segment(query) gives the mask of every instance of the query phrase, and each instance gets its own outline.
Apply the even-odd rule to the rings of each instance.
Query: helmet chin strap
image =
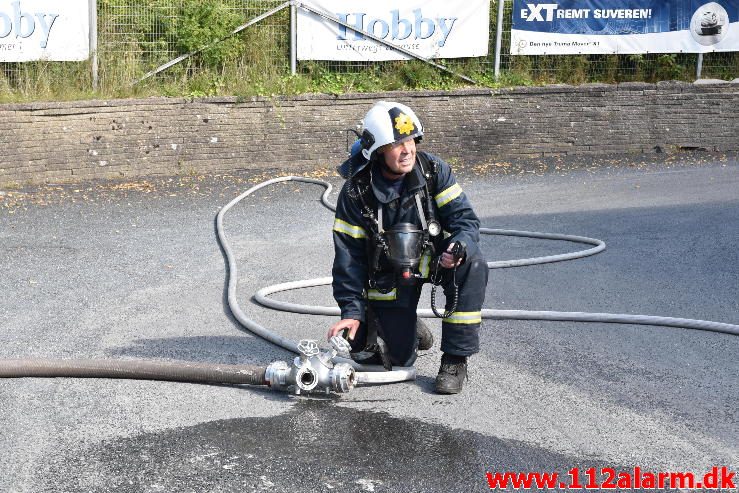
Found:
[[[381,163],[382,171],[386,174],[391,176],[395,178],[399,178],[405,175],[405,173],[401,173],[393,171],[386,163],[384,159],[384,157],[381,161]]]

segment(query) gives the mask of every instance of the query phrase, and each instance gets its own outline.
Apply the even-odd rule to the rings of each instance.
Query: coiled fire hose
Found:
[[[577,312],[506,310],[482,309],[482,318],[492,319],[562,321],[608,323],[647,325],[711,331],[733,335],[739,335],[739,325],[710,321],[645,315]],[[600,240],[581,236],[500,229],[480,228],[480,234],[493,235],[512,236],[572,242],[593,245],[588,249],[560,254],[533,258],[492,261],[487,263],[489,269],[516,267],[572,260],[597,254],[605,249],[605,243]],[[280,292],[332,284],[332,277],[320,278],[289,282],[266,287],[258,291],[253,300],[264,306],[278,310],[304,314],[335,316],[341,315],[337,307],[303,305],[275,300],[268,296]],[[284,181],[296,181],[318,184],[326,188],[321,198],[322,204],[335,212],[335,206],[326,200],[332,188],[329,183],[319,180],[291,176],[274,179],[259,185],[236,198],[229,206],[233,206],[252,192],[263,186]],[[418,316],[426,318],[435,317],[430,309],[418,309]]]
[[[720,322],[642,315],[574,312],[538,311],[482,309],[482,318],[497,319],[590,322],[650,325],[703,330],[739,335],[739,326]],[[335,212],[335,205],[327,201],[333,186],[329,183],[318,179],[289,176],[269,180],[255,186],[235,198],[220,211],[217,217],[217,227],[219,239],[228,259],[229,269],[229,279],[228,300],[230,308],[238,320],[249,330],[260,336],[294,352],[295,343],[268,331],[246,317],[239,307],[236,295],[236,281],[237,273],[233,255],[223,232],[223,217],[228,210],[259,189],[281,182],[294,181],[319,185],[325,188],[321,198],[322,205]],[[492,269],[525,266],[564,261],[591,256],[605,250],[605,243],[601,240],[580,236],[499,229],[480,228],[480,234],[524,237],[581,243],[594,246],[584,250],[548,256],[487,262],[488,268]],[[266,307],[294,313],[333,316],[341,316],[338,307],[304,305],[275,300],[268,296],[279,292],[332,284],[331,276],[279,284],[263,288],[254,295],[254,301]],[[402,368],[387,372],[380,366],[366,367],[349,360],[340,360],[352,364],[358,371],[371,373],[358,373],[359,382],[374,383],[385,383],[398,382],[415,377],[415,368]],[[435,316],[430,309],[418,309],[418,316],[428,318]]]
[[[259,385],[268,385],[268,368],[255,366],[133,360],[81,360],[18,359],[14,360],[0,360],[0,378],[36,377],[115,378]],[[641,315],[600,313],[482,309],[482,318],[497,319],[560,321],[637,324],[712,331],[739,336],[739,325],[699,320]],[[219,241],[227,258],[228,270],[228,304],[235,318],[250,332],[292,352],[299,353],[298,344],[269,330],[247,317],[240,307],[236,296],[237,270],[234,256],[225,236],[223,222],[224,214],[242,200],[260,189],[279,182],[294,181],[315,184],[326,187],[320,202],[334,212],[336,207],[327,200],[333,186],[325,181],[309,178],[287,176],[268,180],[249,189],[224,206],[217,215],[216,226]],[[592,245],[589,249],[551,256],[488,262],[489,269],[515,267],[571,260],[596,254],[604,250],[606,245],[600,240],[586,237],[559,234],[480,228],[481,234],[525,237],[582,243]],[[266,307],[296,313],[334,316],[341,315],[338,307],[311,306],[284,302],[269,298],[273,293],[331,284],[331,276],[279,284],[260,289],[254,297],[255,301]],[[356,383],[392,383],[416,378],[415,368],[398,368],[386,372],[382,366],[363,366],[349,359],[334,357],[334,363],[351,365],[356,371]],[[418,316],[429,318],[435,316],[430,309],[418,309]]]

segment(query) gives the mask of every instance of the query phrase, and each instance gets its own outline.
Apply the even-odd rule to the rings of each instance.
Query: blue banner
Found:
[[[511,54],[549,54],[602,53],[653,53],[739,51],[739,0],[721,0],[710,2],[698,0],[514,0]]]

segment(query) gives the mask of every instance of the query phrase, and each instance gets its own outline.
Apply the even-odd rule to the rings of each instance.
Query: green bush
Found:
[[[206,48],[197,59],[202,66],[214,68],[222,68],[226,62],[234,62],[243,50],[242,42],[238,37],[228,37],[236,27],[243,22],[243,17],[223,3],[215,0],[206,1],[196,0],[185,0],[178,15],[166,18],[164,23],[165,31],[175,42],[176,47],[181,54],[185,54]]]

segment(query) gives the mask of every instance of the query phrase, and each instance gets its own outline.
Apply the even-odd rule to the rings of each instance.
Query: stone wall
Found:
[[[80,181],[95,178],[112,178],[191,173],[214,173],[247,168],[304,170],[309,167],[334,165],[346,157],[347,137],[345,129],[354,126],[374,101],[381,99],[402,101],[416,110],[427,132],[423,148],[453,161],[478,164],[502,158],[578,154],[636,153],[698,148],[716,151],[739,150],[739,83],[697,85],[685,83],[665,82],[656,84],[632,83],[605,85],[527,87],[501,90],[481,89],[445,92],[407,92],[332,96],[318,95],[240,100],[236,98],[114,100],[0,105],[0,184]]]

